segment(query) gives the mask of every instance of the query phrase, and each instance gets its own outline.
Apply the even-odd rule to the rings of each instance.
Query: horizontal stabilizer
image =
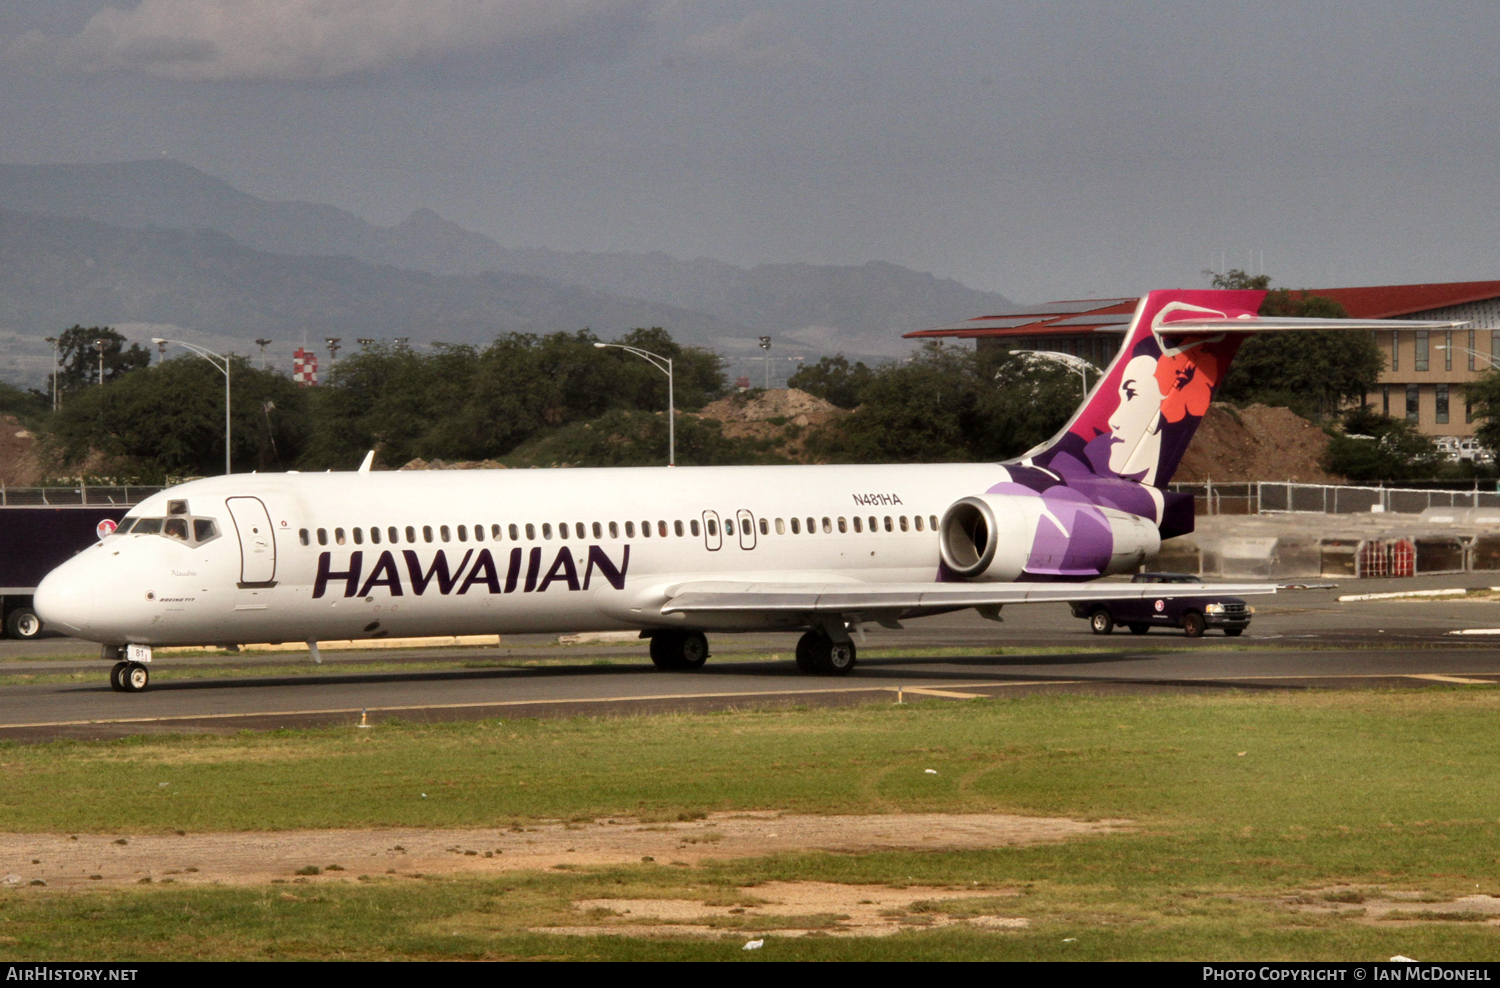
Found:
[[[1467,320],[1446,320],[1440,321],[1418,320],[1280,317],[1187,318],[1175,319],[1169,315],[1160,323],[1159,332],[1190,331],[1204,333],[1255,333],[1288,331],[1450,329],[1469,325]]]
[[[1275,594],[1275,584],[1233,584],[1017,583],[818,584],[703,582],[678,585],[667,590],[668,600],[661,610],[662,614],[724,612],[855,613],[900,610],[932,610],[1030,603],[1066,603],[1126,599]]]

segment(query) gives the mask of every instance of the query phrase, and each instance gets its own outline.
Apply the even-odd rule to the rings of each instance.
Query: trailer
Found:
[[[132,505],[160,489],[144,487],[0,489],[0,624],[9,638],[34,640],[45,630],[32,605],[35,588],[52,569],[109,534]]]

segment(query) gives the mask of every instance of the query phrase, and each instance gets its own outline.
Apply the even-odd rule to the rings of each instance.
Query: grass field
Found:
[[[21,887],[0,892],[0,957],[241,957],[1078,958],[1493,958],[1498,930],[1452,899],[1500,892],[1500,690],[1473,687],[1402,692],[1132,697],[1049,696],[816,710],[450,724],[0,747],[0,829],[11,831],[154,833],[376,826],[505,826],[543,819],[672,818],[711,811],[776,810],[833,814],[992,811],[1134,821],[1128,831],[1056,844],[986,851],[783,855],[681,868],[657,864],[469,879],[372,876],[293,889],[160,887],[79,893]],[[765,881],[810,881],[939,886],[1013,893],[1007,913],[1031,921],[1026,930],[914,929],[885,939],[774,938],[752,955],[739,950],[751,929],[726,929],[728,939],[553,936],[531,930],[580,919],[571,902],[593,898],[686,898],[734,895]],[[1430,904],[1376,918],[1358,900],[1385,896]]]

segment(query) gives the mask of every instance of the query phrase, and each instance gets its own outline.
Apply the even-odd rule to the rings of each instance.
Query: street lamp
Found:
[[[265,355],[266,349],[273,341],[269,339],[258,338],[254,341],[260,349],[261,365],[261,369],[265,370]]]
[[[1500,366],[1500,360],[1494,356],[1466,347],[1443,345],[1437,345],[1434,349],[1441,350],[1453,350],[1467,353],[1474,356],[1482,358],[1489,362],[1491,367]]]
[[[204,358],[225,375],[225,475],[231,474],[231,427],[230,370],[231,362],[229,357],[190,343],[153,337],[152,342],[161,347],[167,344],[180,345]]]
[[[673,360],[655,353],[626,345],[597,342],[593,345],[597,348],[619,348],[645,359],[658,369],[665,373],[668,379],[669,425],[669,466],[675,466],[675,416]]]
[[[1058,363],[1078,372],[1081,376],[1084,398],[1088,395],[1087,371],[1096,369],[1093,364],[1083,359],[1070,354],[1054,351],[1032,350],[1013,350],[1012,353],[1025,355],[1029,358],[1038,358]]]
[[[342,337],[325,337],[326,344],[330,354],[330,370],[336,361],[336,356],[339,349]]]
[[[99,386],[102,386],[104,382],[104,353],[107,345],[107,341],[103,339],[95,339],[94,346],[99,356]]]
[[[771,363],[770,351],[771,345],[771,336],[758,336],[759,345],[765,355],[766,368],[765,375],[765,389],[769,391],[769,386]]]

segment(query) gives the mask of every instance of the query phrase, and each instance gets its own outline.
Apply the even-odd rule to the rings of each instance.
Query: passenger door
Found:
[[[262,501],[255,497],[232,497],[227,500],[227,506],[237,531],[242,557],[239,587],[269,587],[275,584],[276,554],[273,528],[269,514]]]
[[[740,547],[745,550],[753,550],[756,546],[755,519],[751,512],[741,508],[737,513]]]

